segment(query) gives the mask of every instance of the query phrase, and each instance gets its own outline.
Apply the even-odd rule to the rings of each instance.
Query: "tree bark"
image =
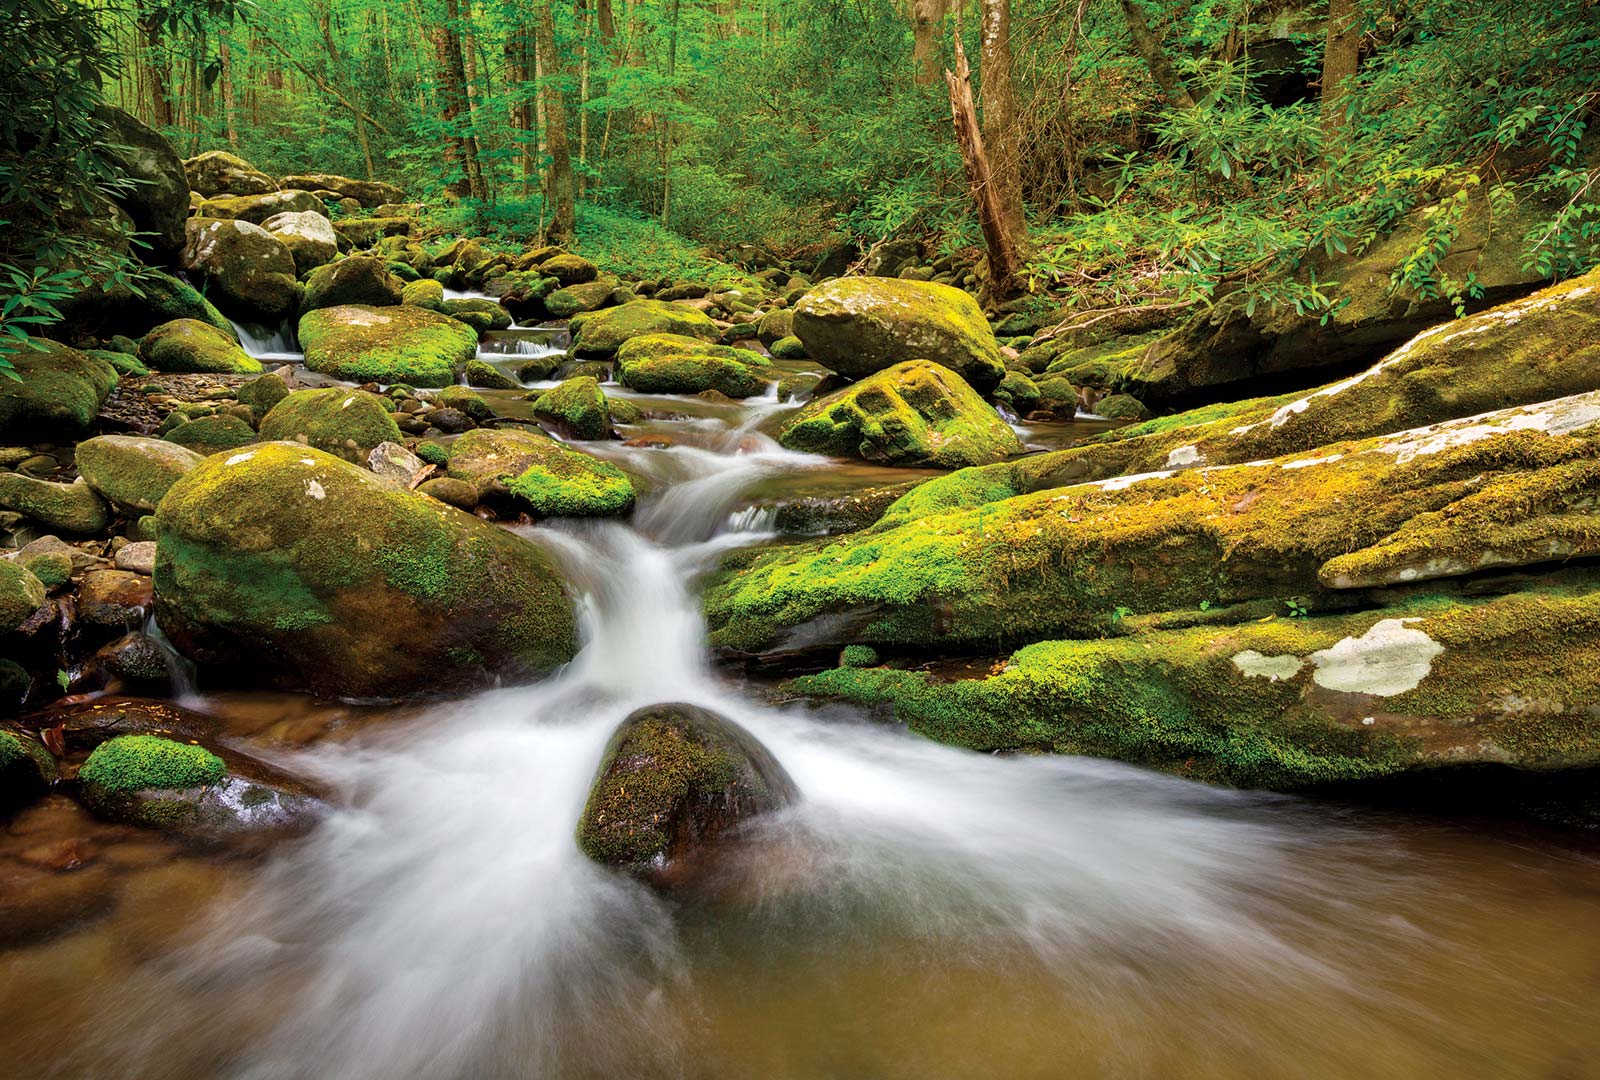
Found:
[[[1021,148],[1018,130],[1018,109],[1013,81],[1013,60],[1011,42],[1010,0],[983,0],[981,31],[980,73],[982,88],[982,129],[998,206],[1009,233],[1018,239],[1024,235],[1025,225],[1021,177]]]
[[[660,151],[663,181],[662,186],[662,201],[660,219],[664,225],[669,219],[671,192],[671,114],[664,110],[662,114]],[[680,0],[670,0],[669,11],[669,30],[667,68],[668,82],[675,81],[680,9]],[[675,97],[676,92],[674,87],[668,91]]]
[[[913,56],[916,68],[915,80],[918,85],[932,85],[938,77],[940,68],[937,53],[937,44],[941,28],[950,4],[950,0],[912,0],[912,15],[914,42]]]
[[[950,97],[953,123],[986,245],[988,264],[987,290],[993,298],[1003,298],[1017,292],[1020,262],[1018,236],[1009,226],[999,202],[997,189],[986,152],[972,93],[970,68],[958,34],[954,39],[956,71],[944,71]]]
[[[487,202],[488,195],[478,156],[477,140],[471,129],[464,58],[459,28],[460,20],[459,0],[446,0],[444,24],[434,28],[436,56],[439,62],[443,103],[442,116],[451,133],[462,174],[462,179],[451,187],[456,193]],[[456,128],[464,119],[468,130],[461,132]]]
[[[237,150],[239,146],[233,65],[228,41],[225,35],[219,40],[219,53],[221,94],[224,117],[225,135],[230,148]]]
[[[555,243],[564,243],[571,239],[575,229],[574,184],[562,82],[565,66],[556,47],[552,0],[541,0],[537,26],[539,52],[546,58],[540,90],[545,106],[546,125],[545,132],[552,160],[545,188],[547,205],[553,214],[546,236]]]
[[[1345,121],[1344,100],[1347,81],[1357,72],[1362,34],[1361,18],[1357,0],[1330,0],[1321,87],[1321,121],[1326,143],[1331,146]]]
[[[534,116],[533,96],[535,92],[531,64],[531,33],[526,25],[519,25],[508,37],[504,48],[508,81],[511,87],[510,121],[517,147],[518,170],[521,178],[523,198],[529,198],[536,175]]]
[[[1135,47],[1157,85],[1170,103],[1181,108],[1192,109],[1195,105],[1194,99],[1179,77],[1168,56],[1161,40],[1150,27],[1138,0],[1121,0],[1126,22]]]
[[[153,126],[162,129],[171,127],[173,123],[172,103],[169,97],[169,82],[162,42],[162,24],[160,19],[153,15],[139,19],[139,26],[144,35],[144,69],[147,74],[150,88]]]

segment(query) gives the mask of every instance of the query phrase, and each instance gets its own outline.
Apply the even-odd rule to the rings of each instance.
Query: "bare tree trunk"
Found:
[[[159,129],[170,128],[173,123],[173,112],[169,94],[168,75],[162,41],[162,21],[153,15],[139,19],[139,26],[144,35],[144,57],[142,67],[147,75],[151,99],[153,124]]]
[[[231,149],[238,150],[239,140],[237,125],[237,114],[234,83],[234,69],[227,37],[223,35],[219,41],[219,54],[221,94],[226,138]]]
[[[1168,56],[1161,40],[1150,27],[1138,0],[1121,0],[1126,22],[1136,50],[1142,58],[1152,77],[1169,102],[1181,108],[1192,109],[1195,105],[1194,99],[1179,77]]]
[[[664,111],[662,115],[661,132],[661,162],[663,179],[661,212],[660,219],[664,225],[669,221],[671,190],[671,115]],[[670,0],[669,13],[669,33],[667,71],[669,82],[675,81],[680,7],[680,0]],[[669,92],[675,96],[675,88]]]
[[[1011,42],[1010,0],[983,0],[981,30],[980,74],[982,85],[982,131],[991,168],[996,200],[1009,234],[1018,238],[1024,236],[1025,224],[1021,178],[1021,148],[1018,127],[1018,109],[1013,81],[1013,60]]]
[[[552,160],[546,187],[546,201],[553,214],[547,233],[549,239],[557,243],[568,242],[575,231],[575,208],[573,176],[562,83],[564,65],[555,44],[555,31],[552,7],[554,0],[541,0],[537,28],[539,52],[548,59],[544,71],[546,79],[541,85],[541,97],[545,103],[546,135]]]
[[[916,68],[916,81],[918,85],[932,85],[937,79],[940,67],[937,54],[938,37],[950,5],[950,0],[912,0],[912,14],[914,41],[913,55]]]
[[[480,201],[487,201],[488,193],[479,161],[477,141],[472,129],[466,74],[460,31],[460,0],[446,0],[446,20],[441,32],[446,122],[453,124],[466,117],[468,131],[456,136],[464,178],[466,194]]]
[[[504,50],[507,68],[507,78],[512,86],[512,104],[510,110],[510,120],[518,150],[518,169],[522,184],[522,195],[524,199],[530,198],[536,173],[533,94],[533,74],[531,68],[531,35],[526,25],[519,25],[508,37]]]
[[[1326,143],[1331,147],[1345,120],[1344,101],[1347,81],[1357,72],[1362,35],[1362,22],[1357,0],[1329,0],[1327,31],[1321,85],[1321,121]]]
[[[988,262],[987,290],[993,298],[1002,298],[1016,292],[1019,267],[1018,238],[1008,225],[997,195],[997,190],[985,149],[972,92],[970,68],[958,34],[954,39],[956,72],[944,72],[949,90],[954,127],[985,240]]]
[[[578,0],[580,47],[579,112],[578,159],[577,193],[580,198],[586,193],[588,152],[590,128],[590,118],[587,106],[590,96],[591,65],[590,60],[590,43],[592,32],[592,16],[587,0]]]

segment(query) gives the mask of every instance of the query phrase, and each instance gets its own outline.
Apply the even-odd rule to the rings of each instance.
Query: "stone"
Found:
[[[426,466],[418,456],[397,443],[383,442],[374,447],[367,456],[366,465],[373,473],[403,488],[409,488],[412,481]]]
[[[444,313],[462,320],[476,323],[475,327],[481,333],[508,329],[514,323],[511,314],[504,308],[493,301],[480,298],[462,298],[443,301]]]
[[[147,334],[140,345],[139,356],[142,361],[156,371],[229,374],[259,374],[263,369],[260,361],[248,355],[233,337],[206,323],[191,319],[180,319],[156,327]]]
[[[228,194],[240,195],[265,194],[278,190],[278,182],[236,155],[223,151],[210,151],[184,161],[183,166],[189,186],[194,192],[205,198]]]
[[[364,462],[375,448],[384,443],[400,443],[402,436],[391,414],[378,396],[358,390],[325,388],[295,391],[276,404],[261,422],[259,436],[264,441],[296,441],[356,463]]]
[[[403,190],[391,184],[375,181],[354,179],[333,174],[316,173],[287,176],[282,179],[282,186],[286,188],[299,188],[309,191],[331,191],[342,197],[355,199],[365,208],[373,208],[388,203],[402,203],[406,201]]]
[[[106,138],[98,143],[98,155],[120,175],[134,181],[113,196],[138,231],[147,235],[152,249],[162,260],[174,258],[185,243],[185,220],[189,217],[189,186],[184,165],[166,138],[123,110],[103,104],[95,109],[95,118],[106,126]]]
[[[405,284],[388,269],[385,260],[372,256],[354,255],[313,270],[307,279],[302,312],[348,305],[361,305],[369,307],[383,307],[401,304]]]
[[[290,251],[298,275],[303,276],[313,270],[334,260],[338,254],[338,236],[326,215],[318,210],[286,211],[269,217],[261,222],[263,228],[277,238]]]
[[[0,507],[18,512],[50,529],[76,535],[92,535],[103,531],[109,525],[110,513],[105,502],[81,478],[71,483],[59,483],[30,477],[17,473],[0,473]]]
[[[269,372],[256,379],[239,387],[237,391],[237,400],[250,408],[254,419],[258,423],[279,402],[290,394],[291,386],[288,378],[277,372]]]
[[[201,456],[188,449],[160,439],[139,436],[105,435],[86,440],[76,446],[75,459],[79,473],[92,489],[114,505],[137,511],[153,511],[172,484],[201,462]]]
[[[155,576],[157,615],[164,631],[180,651],[201,663],[258,683],[266,676],[325,695],[356,698],[445,693],[547,674],[576,655],[577,636],[572,604],[551,562],[539,546],[428,497],[397,490],[366,470],[297,443],[272,443],[209,459],[171,490],[158,512],[160,537]]]
[[[325,206],[312,192],[300,190],[281,190],[262,194],[220,196],[204,201],[196,211],[196,217],[245,221],[262,226],[268,220],[282,215],[307,213],[325,217]]]
[[[558,319],[569,319],[578,314],[600,310],[613,302],[614,295],[618,290],[614,280],[608,279],[551,290],[542,298],[543,306],[550,317]]]
[[[645,394],[696,394],[706,390],[715,390],[735,399],[763,395],[777,378],[769,360],[754,351],[715,344],[696,338],[673,334],[650,334],[632,338],[624,343],[617,353],[620,382]]]
[[[578,357],[588,359],[610,359],[631,338],[651,334],[671,334],[715,342],[720,335],[717,325],[704,314],[677,304],[652,300],[638,300],[620,306],[578,315],[568,324],[573,337],[572,351]]]
[[[15,562],[0,559],[0,634],[9,634],[21,627],[46,602],[47,589],[29,570]]]
[[[839,278],[812,289],[794,309],[793,333],[801,340],[809,357],[848,378],[861,378],[909,360],[928,360],[952,370],[981,393],[992,391],[1004,377],[1005,369],[999,346],[975,300],[960,289],[933,283],[881,278]]]
[[[421,387],[441,387],[455,384],[458,370],[476,355],[477,335],[471,328],[452,318],[418,307],[400,306],[380,308],[352,305],[310,311],[300,319],[299,336],[310,370],[355,382],[404,383]]]
[[[526,432],[479,429],[465,434],[452,445],[447,467],[449,477],[471,484],[480,501],[498,502],[540,517],[573,517],[614,516],[631,512],[637,496],[629,476],[609,463],[567,447],[548,436]]]
[[[248,422],[237,416],[226,414],[217,414],[198,418],[179,424],[162,436],[167,441],[205,455],[238,448],[258,441],[257,433]]]
[[[591,377],[577,377],[565,380],[556,387],[542,394],[535,403],[533,410],[535,418],[552,427],[565,437],[585,441],[605,440],[612,436],[612,424],[607,399],[597,380]]]
[[[153,575],[157,543],[149,541],[141,541],[128,544],[118,550],[113,558],[113,564],[116,569],[147,575]]]
[[[950,468],[993,463],[1022,452],[1023,447],[1008,424],[953,371],[928,361],[910,361],[891,367],[835,393],[808,403],[790,418],[778,434],[779,442],[789,449],[863,459],[893,465],[933,465]]]
[[[478,504],[477,492],[472,485],[464,481],[449,477],[440,476],[429,479],[417,487],[418,492],[465,511],[471,512]]]
[[[58,775],[56,763],[49,751],[37,741],[13,732],[0,730],[0,814],[10,814],[45,794]],[[15,672],[9,672],[11,678],[0,677],[5,682],[1,692],[10,697],[15,693]],[[3,661],[14,668],[10,661]]]
[[[46,338],[30,338],[30,347],[13,351],[8,357],[17,378],[0,376],[0,440],[29,443],[41,439],[68,439],[87,431],[119,377],[110,363]]]
[[[244,221],[191,218],[187,224],[187,241],[180,260],[187,271],[205,276],[219,307],[247,321],[274,321],[294,310],[300,300],[294,257],[279,239],[261,227]]]
[[[78,614],[80,621],[93,626],[131,630],[142,625],[151,607],[153,597],[151,576],[120,570],[90,570],[81,581],[78,594]]]
[[[498,390],[522,390],[522,385],[485,360],[473,359],[466,364],[465,375],[468,386]]]
[[[428,279],[420,279],[403,285],[401,302],[406,305],[421,307],[441,313],[445,313],[444,286],[438,282]]]
[[[369,248],[385,237],[409,235],[415,226],[414,220],[408,217],[393,218],[344,218],[334,223],[335,231],[349,244],[356,248]]]

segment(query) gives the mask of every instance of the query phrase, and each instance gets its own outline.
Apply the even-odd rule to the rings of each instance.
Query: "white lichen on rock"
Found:
[[[1389,697],[1415,689],[1430,672],[1434,660],[1445,648],[1424,632],[1406,625],[1418,619],[1386,619],[1376,624],[1360,637],[1346,637],[1329,648],[1312,654],[1310,659],[1316,668],[1312,677],[1319,686],[1336,691]]]

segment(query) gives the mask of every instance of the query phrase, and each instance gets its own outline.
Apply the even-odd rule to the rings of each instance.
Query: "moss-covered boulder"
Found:
[[[229,194],[237,195],[266,194],[278,190],[278,182],[238,156],[224,151],[210,151],[188,159],[182,163],[189,187],[203,198]]]
[[[471,484],[480,501],[507,503],[540,517],[573,517],[616,516],[631,511],[637,496],[628,475],[609,463],[572,449],[547,436],[518,431],[480,429],[463,434],[451,447],[447,468],[450,477]]]
[[[578,647],[572,605],[555,570],[537,545],[427,497],[401,491],[364,469],[297,443],[270,443],[229,455],[214,455],[175,486],[161,503],[155,581],[157,615],[164,631],[186,656],[247,676],[270,670],[286,682],[337,697],[365,697],[448,692],[546,673],[571,659]]]
[[[793,326],[794,314],[791,308],[777,308],[767,313],[759,320],[757,328],[757,338],[769,349],[777,342],[793,335]]]
[[[536,267],[543,276],[556,278],[564,288],[594,281],[599,275],[598,267],[593,263],[578,256],[568,253],[560,253],[540,261]]]
[[[673,334],[652,334],[630,339],[617,352],[620,380],[625,385],[645,393],[693,394],[712,389],[735,399],[762,395],[776,380],[777,374],[768,360],[757,352],[712,343],[696,338]]]
[[[440,283],[430,279],[420,279],[404,285],[402,289],[401,302],[406,305],[419,307],[445,314],[444,286]]]
[[[373,218],[343,218],[334,224],[335,231],[355,248],[363,249],[371,247],[386,237],[409,235],[415,226],[415,221],[411,217]]]
[[[541,394],[535,403],[533,411],[536,418],[554,428],[564,437],[587,441],[609,439],[612,433],[612,422],[607,399],[597,379],[587,376],[566,379],[554,388]]]
[[[458,370],[477,353],[477,335],[471,328],[452,318],[419,307],[401,306],[379,308],[353,305],[321,309],[307,313],[299,322],[299,336],[310,370],[355,382],[404,383],[421,387],[441,387],[455,384]]]
[[[721,335],[717,327],[710,318],[695,309],[674,303],[651,300],[637,300],[619,306],[575,316],[569,324],[573,338],[572,352],[580,358],[605,359],[613,357],[625,342],[633,338],[651,334],[672,334],[713,342]]]
[[[980,392],[987,393],[1003,379],[1005,368],[998,344],[976,301],[961,289],[929,282],[867,277],[835,279],[811,290],[794,309],[793,332],[805,346],[807,355],[829,369],[851,378],[861,378],[909,360],[928,360],[955,371]]]
[[[79,789],[84,803],[98,815],[114,821],[157,829],[200,840],[223,841],[249,836],[301,833],[311,826],[322,811],[322,803],[300,790],[236,774],[220,757],[201,746],[147,734],[117,736],[97,746],[79,771]]]
[[[547,290],[543,298],[543,307],[550,317],[557,319],[569,319],[582,313],[597,311],[610,304],[618,288],[615,279],[598,280],[583,284]]]
[[[154,511],[168,489],[203,460],[200,455],[165,440],[138,436],[107,435],[93,438],[79,444],[75,450],[76,465],[80,474],[90,487],[111,503],[128,509],[148,512]]]
[[[351,178],[334,174],[317,173],[286,176],[281,180],[284,188],[297,188],[309,191],[331,191],[342,197],[356,199],[364,208],[371,209],[387,203],[404,203],[405,195],[403,189],[389,183]]]
[[[913,488],[871,529],[831,542],[814,542],[736,558],[705,599],[715,644],[764,651],[815,633],[829,642],[955,646],[1104,634],[1125,616],[1206,608],[1282,611],[1290,598],[1316,609],[1348,603],[1337,594],[1359,582],[1356,572],[1393,574],[1396,581],[1465,573],[1477,566],[1517,566],[1600,552],[1600,538],[1584,508],[1600,491],[1600,467],[1591,460],[1600,442],[1600,392],[1238,466],[1157,472],[1013,495],[1003,476],[976,469]],[[1441,557],[1419,570],[1418,540]]]
[[[281,214],[317,213],[326,216],[323,202],[309,191],[291,189],[259,194],[219,196],[204,201],[195,212],[197,217],[245,221],[258,225]]]
[[[509,329],[513,322],[511,314],[495,301],[481,298],[461,298],[444,300],[444,313],[473,324],[480,333]]]
[[[80,478],[72,483],[60,483],[35,478],[18,473],[0,473],[0,508],[16,511],[53,530],[78,535],[93,535],[105,529],[110,522],[110,512],[104,500]]]
[[[440,410],[457,410],[475,421],[481,422],[491,418],[494,414],[492,409],[484,397],[469,387],[457,385],[445,388],[435,395],[434,401]]]
[[[162,271],[145,266],[138,276],[139,296],[126,286],[111,284],[109,288],[90,288],[60,305],[64,323],[78,332],[107,339],[121,335],[135,340],[143,337],[152,328],[177,319],[192,318],[211,325],[231,337],[235,336],[233,326],[214,304],[188,283]]]
[[[308,445],[353,462],[363,462],[374,448],[385,442],[399,443],[403,437],[391,414],[377,395],[354,389],[325,388],[295,391],[277,403],[260,423],[259,436],[264,441],[293,441]]]
[[[265,219],[261,226],[287,247],[293,258],[297,273],[302,276],[334,260],[338,254],[338,237],[326,215],[315,209],[280,213]]]
[[[292,312],[301,298],[294,259],[287,247],[267,230],[245,221],[190,218],[187,224],[187,241],[181,257],[182,266],[191,273],[203,276],[209,286],[209,294],[225,312],[250,321],[275,320]]]
[[[302,312],[348,305],[380,307],[402,304],[404,283],[388,269],[385,259],[374,256],[355,255],[317,268],[307,278]]]
[[[1142,630],[1111,639],[1045,641],[1019,650],[987,677],[941,681],[911,670],[836,670],[797,680],[796,691],[869,705],[891,704],[896,718],[929,737],[978,750],[1038,750],[1119,758],[1207,781],[1284,790],[1445,766],[1499,764],[1539,770],[1600,765],[1600,728],[1588,706],[1600,684],[1600,580],[1581,576],[1494,598],[1418,596],[1403,605],[1350,615],[1253,620],[1237,625]]]
[[[152,369],[160,371],[229,374],[257,374],[264,370],[260,361],[248,355],[233,337],[208,324],[192,319],[179,319],[152,329],[140,343],[139,358]]]
[[[953,371],[928,361],[909,361],[881,371],[836,393],[807,404],[786,423],[779,435],[779,442],[789,449],[863,459],[893,465],[930,465],[953,468],[996,462],[1023,449],[1014,432],[985,401]]]
[[[98,144],[98,156],[131,182],[117,189],[114,198],[139,232],[146,234],[153,250],[162,260],[173,258],[185,243],[185,222],[188,217],[190,188],[183,163],[166,138],[123,110],[103,104],[95,110],[95,118],[105,125],[107,137]]]
[[[0,635],[9,634],[28,620],[46,601],[47,591],[42,582],[26,568],[14,561],[0,560]]]
[[[780,360],[801,360],[809,358],[804,345],[798,337],[791,335],[773,343],[769,350],[773,358]]]
[[[0,816],[12,813],[46,793],[58,774],[55,760],[46,748],[36,741],[13,732],[0,730]]]
[[[688,704],[647,706],[626,717],[609,743],[577,829],[578,846],[595,862],[634,874],[658,886],[682,886],[711,870],[717,850],[744,823],[792,804],[800,794],[783,768],[757,739],[725,717]]]
[[[489,362],[479,359],[475,359],[468,362],[465,368],[464,375],[467,385],[491,390],[523,390],[522,384],[506,374]]]
[[[250,408],[254,420],[258,424],[273,407],[290,393],[289,383],[284,376],[276,372],[269,372],[239,387],[236,393],[238,402]]]
[[[203,456],[248,445],[258,441],[258,436],[254,428],[240,416],[224,413],[200,417],[180,423],[162,435],[164,440],[199,453]]]
[[[31,338],[28,346],[8,354],[16,378],[0,376],[0,443],[28,443],[43,439],[69,439],[87,430],[119,378],[114,367],[106,361],[45,338]]]

